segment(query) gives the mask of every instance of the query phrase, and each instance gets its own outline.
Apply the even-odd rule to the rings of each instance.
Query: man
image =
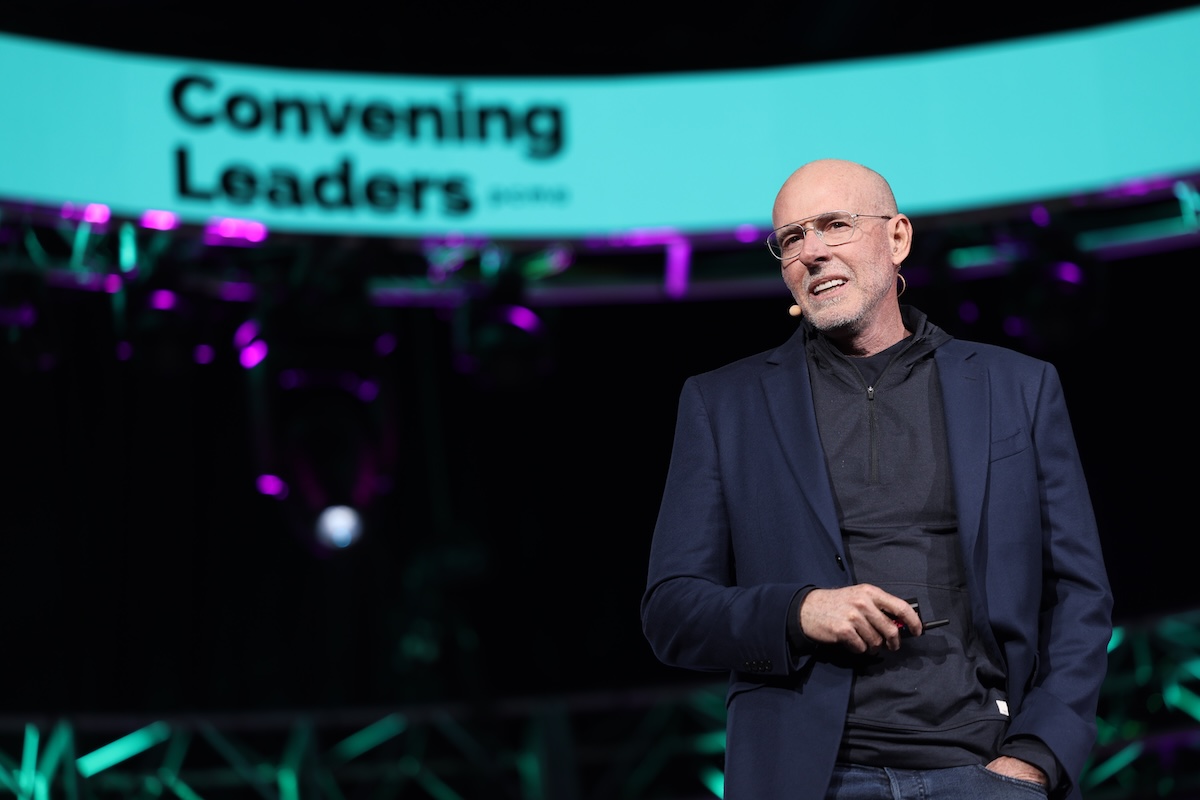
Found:
[[[811,798],[937,798],[1072,797],[1095,737],[1095,714],[1111,630],[1112,599],[1092,508],[1057,373],[1052,365],[1011,350],[956,340],[897,299],[901,265],[911,249],[913,229],[882,176],[852,161],[818,160],[796,170],[777,193],[769,242],[802,320],[796,333],[782,346],[691,378],[682,388],[672,456],[652,544],[642,611],[643,630],[657,658],[672,666],[729,673],[725,789],[726,800],[807,800]]]

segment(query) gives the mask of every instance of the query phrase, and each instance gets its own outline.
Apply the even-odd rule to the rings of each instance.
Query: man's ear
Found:
[[[913,230],[911,221],[905,214],[898,214],[889,221],[891,237],[892,263],[897,266],[901,265],[907,257],[911,249]]]

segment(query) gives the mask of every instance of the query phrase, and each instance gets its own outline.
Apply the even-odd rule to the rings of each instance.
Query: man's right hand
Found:
[[[908,602],[869,584],[860,584],[838,589],[814,589],[805,598],[799,610],[799,623],[804,634],[811,640],[828,644],[837,643],[856,653],[875,653],[882,647],[894,652],[900,648],[902,626],[915,636],[922,633],[921,621]]]

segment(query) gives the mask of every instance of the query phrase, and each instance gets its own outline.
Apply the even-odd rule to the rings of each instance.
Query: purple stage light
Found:
[[[250,319],[242,323],[236,330],[234,334],[233,341],[234,346],[239,349],[243,349],[248,345],[257,337],[259,328],[256,320]]]
[[[238,282],[223,282],[218,287],[218,294],[221,300],[236,302],[247,302],[253,300],[256,292],[255,287],[252,283]]]
[[[215,354],[214,348],[210,345],[206,344],[197,344],[193,351],[193,358],[196,364],[210,364],[214,360]]]
[[[394,352],[396,344],[396,339],[393,333],[383,333],[376,338],[375,343],[375,352],[381,356],[386,356]]]
[[[265,342],[261,340],[255,340],[242,349],[239,356],[239,361],[244,368],[250,369],[258,365],[268,355],[268,348]]]
[[[532,334],[538,334],[542,328],[542,323],[539,317],[531,310],[522,306],[506,306],[502,312],[505,320],[514,326]]]
[[[1074,284],[1079,284],[1083,283],[1084,278],[1082,269],[1075,263],[1063,261],[1055,264],[1055,274],[1058,279],[1064,282]]]
[[[574,262],[574,255],[573,251],[565,247],[557,247],[548,251],[546,255],[554,275],[562,272],[569,268]]]
[[[102,224],[108,222],[111,217],[111,211],[107,205],[96,203],[91,203],[80,206],[70,203],[65,203],[60,210],[60,215],[66,219],[73,219],[95,224]]]
[[[141,217],[141,223],[142,227],[150,229],[166,231],[175,229],[179,223],[177,215],[172,212],[160,210],[146,210]]]
[[[211,244],[259,244],[267,238],[267,229],[265,225],[255,221],[232,218],[219,218],[211,221],[205,228],[205,242]]]
[[[37,319],[36,309],[28,303],[24,303],[15,307],[0,307],[0,325],[28,328],[33,326]]]
[[[375,381],[369,380],[363,380],[359,383],[355,394],[363,403],[371,403],[377,398],[379,391],[378,385]]]
[[[92,203],[85,206],[83,219],[88,223],[101,224],[105,223],[111,218],[111,212],[108,206],[101,204]]]
[[[681,237],[667,243],[667,257],[665,277],[665,291],[668,296],[676,298],[682,297],[686,294],[690,277],[691,255],[692,250],[690,242],[685,238]]]
[[[282,499],[287,496],[288,488],[285,482],[277,476],[272,474],[263,474],[258,477],[256,482],[258,490],[261,494]]]
[[[748,244],[752,243],[760,237],[759,227],[747,224],[735,227],[734,234],[736,240],[742,243]]]
[[[1017,337],[1024,335],[1028,328],[1028,323],[1024,318],[1013,316],[1009,316],[1004,319],[1002,326],[1004,331],[1008,336]]]
[[[960,319],[964,322],[969,324],[977,322],[980,316],[979,308],[974,302],[969,300],[963,302],[959,305],[958,312]]]
[[[1141,197],[1153,192],[1167,189],[1174,183],[1174,179],[1163,177],[1150,177],[1130,180],[1103,193],[1106,197]]]
[[[167,290],[160,289],[152,292],[149,299],[151,307],[158,310],[170,310],[176,307],[177,298],[174,292]]]

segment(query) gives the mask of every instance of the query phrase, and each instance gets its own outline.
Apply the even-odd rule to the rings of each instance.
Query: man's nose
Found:
[[[801,241],[800,259],[806,263],[811,260],[828,254],[828,248],[823,239],[814,229],[808,229]]]

